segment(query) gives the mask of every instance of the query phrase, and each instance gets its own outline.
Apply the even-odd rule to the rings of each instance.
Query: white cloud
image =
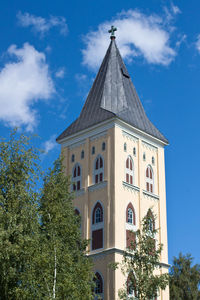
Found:
[[[79,73],[75,74],[75,79],[80,83],[86,82],[84,81],[87,80],[87,75],[85,74],[84,74]]]
[[[65,68],[62,68],[58,69],[58,70],[55,74],[56,77],[59,78],[63,78],[65,75]]]
[[[180,14],[181,12],[180,8],[172,3],[171,6],[172,11],[176,16],[176,14]]]
[[[6,64],[0,72],[0,120],[11,126],[16,126],[25,125],[27,130],[32,130],[36,123],[36,111],[32,108],[33,103],[41,99],[49,99],[54,91],[54,86],[51,78],[49,74],[48,66],[45,60],[45,54],[37,51],[34,47],[27,43],[21,48],[17,48],[16,45],[11,45],[8,50],[8,55],[13,57],[15,60]]]
[[[26,13],[18,12],[17,16],[19,24],[20,25],[23,27],[27,27],[31,26],[34,31],[40,33],[43,37],[45,33],[46,33],[53,27],[59,27],[60,29],[60,34],[65,35],[66,35],[68,31],[68,27],[66,23],[66,19],[64,17],[58,16],[50,16],[49,20],[42,17],[35,16],[28,13]]]
[[[196,44],[196,48],[200,54],[200,33],[197,37]]]
[[[56,135],[52,135],[49,140],[46,141],[43,146],[44,150],[44,154],[46,154],[50,151],[54,149],[54,148],[58,146],[58,144],[56,142]]]
[[[129,10],[129,11],[118,14],[116,18],[111,21],[104,22],[98,26],[98,30],[90,32],[83,38],[86,45],[85,49],[82,50],[83,58],[83,63],[89,67],[94,69],[98,67],[104,55],[109,43],[108,34],[108,30],[112,24],[117,27],[117,43],[121,53],[124,58],[130,60],[138,56],[143,56],[146,61],[151,64],[159,64],[167,66],[171,63],[177,53],[170,45],[170,39],[171,27],[170,29],[163,25],[164,21],[162,18],[156,15],[150,15],[148,16],[136,10]]]

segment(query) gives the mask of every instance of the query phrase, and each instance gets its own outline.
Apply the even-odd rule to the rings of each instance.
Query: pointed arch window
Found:
[[[133,184],[134,174],[134,168],[133,161],[131,157],[132,156],[128,156],[126,160],[125,173],[126,173],[125,176],[126,182],[130,184]]]
[[[80,216],[80,211],[76,208],[74,211],[74,212],[76,216]]]
[[[154,177],[152,168],[149,164],[146,170],[146,191],[153,193],[154,193]]]
[[[81,168],[80,164],[77,163],[77,165],[76,163],[72,171],[72,189],[73,191],[77,191],[81,189]]]
[[[135,298],[136,296],[136,285],[135,278],[132,272],[130,273],[129,274],[127,280],[127,291],[128,297]]]
[[[130,207],[128,210],[128,222],[129,224],[133,224],[133,211]]]
[[[99,272],[96,272],[95,274],[94,283],[95,281],[95,286],[94,290],[96,298],[95,296],[95,300],[98,299],[104,300],[103,299],[103,293],[104,289],[103,284],[103,279],[101,275],[100,276]]]
[[[104,179],[104,164],[103,157],[100,155],[98,155],[95,160],[94,163],[94,183],[96,184],[102,182]]]
[[[132,203],[129,203],[126,210],[126,222],[129,224],[134,225],[136,224],[135,215],[135,211],[133,206]]]
[[[99,201],[97,202],[92,212],[92,233],[92,245],[91,243],[92,250],[100,249],[103,248],[103,235],[104,219],[103,208]]]
[[[126,209],[126,247],[129,248],[134,248],[135,246],[136,238],[135,234],[136,226],[135,228],[136,222],[135,211],[133,206],[132,203],[129,203]]]
[[[152,212],[150,208],[147,213],[148,221],[148,223],[149,231],[152,232],[155,230],[155,220]]]

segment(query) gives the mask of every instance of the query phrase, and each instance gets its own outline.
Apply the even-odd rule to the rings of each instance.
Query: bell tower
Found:
[[[111,35],[111,41],[98,73],[79,116],[56,140],[62,147],[67,174],[71,176],[72,182],[71,188],[75,193],[74,205],[76,213],[81,215],[81,229],[83,238],[90,240],[89,255],[94,262],[96,277],[96,294],[105,300],[117,300],[119,290],[127,280],[119,269],[114,271],[107,267],[110,262],[120,262],[123,256],[123,252],[130,244],[132,235],[129,233],[139,228],[142,218],[153,210],[156,216],[155,225],[159,229],[158,242],[164,244],[160,263],[162,267],[159,272],[167,272],[168,266],[168,257],[166,209],[165,174],[164,147],[169,143],[166,139],[147,117],[116,44],[114,32],[117,30],[113,26],[110,31]],[[164,291],[161,291],[157,299],[168,300],[169,296],[168,288]]]

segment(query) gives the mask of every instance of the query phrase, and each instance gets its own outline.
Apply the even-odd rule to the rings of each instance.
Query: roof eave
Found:
[[[88,133],[91,131],[103,126],[105,126],[108,124],[113,122],[114,121],[119,122],[119,125],[123,125],[131,130],[134,130],[139,135],[149,139],[157,144],[164,146],[170,145],[169,144],[169,142],[167,140],[165,141],[147,133],[132,125],[126,122],[122,119],[117,116],[114,116],[107,120],[99,123],[95,125],[89,127],[75,133],[67,136],[61,139],[56,139],[56,142],[61,145],[72,139],[74,139],[78,137]]]

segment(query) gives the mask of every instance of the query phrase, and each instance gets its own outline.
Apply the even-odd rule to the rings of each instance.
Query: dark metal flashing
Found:
[[[57,138],[57,141],[61,140],[66,137],[116,116],[117,117],[140,130],[158,139],[167,144],[169,144],[167,140],[160,132],[150,121],[147,117],[128,72],[117,47],[114,39],[112,39],[95,80],[86,100],[79,117]]]

